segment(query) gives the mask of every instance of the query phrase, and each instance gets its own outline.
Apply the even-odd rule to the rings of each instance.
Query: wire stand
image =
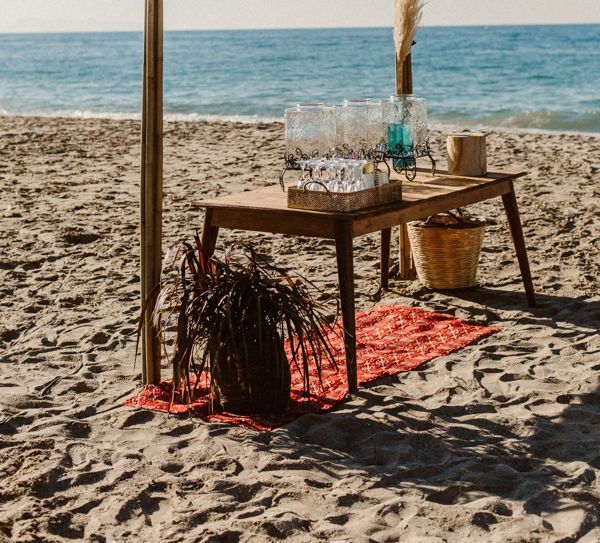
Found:
[[[345,144],[330,151],[322,156],[323,159],[338,158],[364,160],[369,160],[375,163],[376,169],[382,162],[387,168],[389,174],[392,168],[399,174],[403,173],[409,181],[415,180],[417,172],[417,158],[428,157],[431,162],[431,172],[434,177],[436,173],[436,163],[431,153],[428,137],[425,142],[414,146],[407,146],[400,144],[390,147],[383,142],[376,147],[372,148],[361,147],[357,152]],[[294,154],[290,153],[284,156],[284,166],[279,176],[279,181],[281,188],[285,192],[284,176],[288,170],[301,170],[299,161],[322,157],[316,149],[308,154],[298,148]]]

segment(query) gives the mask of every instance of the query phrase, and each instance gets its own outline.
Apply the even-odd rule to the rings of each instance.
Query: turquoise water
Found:
[[[411,149],[414,143],[412,133],[412,127],[400,124],[390,124],[387,129],[387,143],[392,150],[400,150],[402,151]],[[403,168],[407,163],[407,161],[403,159],[394,159],[394,168]]]
[[[410,126],[399,124],[392,124],[388,125],[387,132],[388,140],[388,145],[392,148],[399,146],[408,148],[413,145],[412,130]]]
[[[428,99],[430,119],[445,124],[499,126],[600,133],[600,25],[554,26],[422,28],[414,48],[414,92]],[[281,118],[284,108],[299,101],[339,102],[343,98],[369,97],[384,98],[392,93],[394,84],[394,58],[391,29],[340,29],[332,30],[290,30],[169,32],[165,39],[165,113],[174,118],[236,117]],[[84,116],[133,117],[140,111],[142,35],[138,33],[76,34],[0,35],[0,113]]]

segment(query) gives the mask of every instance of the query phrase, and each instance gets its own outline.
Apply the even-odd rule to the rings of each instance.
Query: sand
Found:
[[[476,206],[473,211],[489,219],[476,289],[439,293],[394,278],[380,302],[408,304],[456,315],[471,322],[503,328],[501,332],[447,357],[437,359],[412,372],[377,381],[326,415],[305,416],[269,434],[126,408],[119,403],[139,389],[140,365],[134,366],[135,327],[138,309],[138,258],[139,122],[127,121],[0,117],[0,541],[239,541],[437,542],[446,541],[507,542],[596,542],[600,540],[600,396],[598,374],[600,367],[600,138],[594,136],[492,133],[488,151],[490,164],[527,169],[531,174],[516,185],[540,308],[527,308],[502,209],[496,201]],[[165,168],[165,247],[201,228],[202,211],[196,203],[203,197],[250,189],[272,182],[280,165],[283,129],[279,124],[174,123],[166,125]],[[220,249],[233,240],[249,240],[280,265],[300,270],[332,294],[337,286],[332,242],[236,232],[223,233]],[[357,308],[372,308],[377,289],[378,237],[370,235],[356,243]],[[436,155],[442,156],[443,135],[436,131]]]

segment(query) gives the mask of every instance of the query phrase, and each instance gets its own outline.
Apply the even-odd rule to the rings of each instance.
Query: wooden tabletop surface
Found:
[[[448,175],[444,172],[439,172],[436,176],[432,176],[428,170],[419,170],[417,176],[414,181],[407,181],[403,176],[393,172],[392,179],[402,179],[403,185],[402,201],[350,213],[338,213],[293,209],[287,208],[287,196],[278,183],[270,186],[204,200],[198,203],[201,207],[212,208],[243,209],[248,210],[286,212],[305,215],[338,215],[347,219],[365,218],[371,215],[402,207],[409,207],[428,201],[447,198],[450,194],[476,192],[485,187],[492,187],[497,184],[525,176],[527,172],[504,170],[492,170],[484,177],[461,177]]]

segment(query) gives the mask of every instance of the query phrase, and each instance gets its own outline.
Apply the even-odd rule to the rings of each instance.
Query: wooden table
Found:
[[[513,183],[515,179],[524,176],[526,172],[493,171],[480,178],[450,176],[442,173],[434,177],[421,170],[413,182],[403,181],[403,200],[362,211],[347,213],[318,212],[287,208],[287,197],[278,184],[259,189],[202,201],[200,205],[206,209],[203,237],[204,248],[209,256],[214,252],[219,228],[239,229],[311,237],[335,239],[349,390],[352,394],[357,390],[353,256],[353,238],[381,230],[381,286],[387,289],[390,259],[391,228],[438,213],[497,197],[502,197],[529,306],[535,306],[535,296]]]

